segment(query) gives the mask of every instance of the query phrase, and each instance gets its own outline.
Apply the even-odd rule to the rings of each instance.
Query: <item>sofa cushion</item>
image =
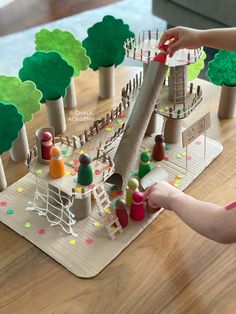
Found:
[[[173,2],[196,13],[226,25],[236,25],[236,0],[226,0],[228,1],[213,0],[170,0],[170,2]]]

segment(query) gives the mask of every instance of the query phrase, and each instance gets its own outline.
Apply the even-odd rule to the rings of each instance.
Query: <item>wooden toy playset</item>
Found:
[[[206,114],[185,130],[181,126],[181,120],[187,117],[202,102],[202,91],[200,86],[188,85],[187,80],[189,76],[196,78],[204,64],[204,53],[202,49],[196,51],[180,50],[171,59],[166,55],[165,48],[158,50],[158,32],[145,32],[136,39],[127,25],[111,16],[107,16],[88,30],[88,36],[82,44],[69,33],[59,30],[51,31],[43,30],[36,34],[36,54],[25,59],[18,78],[0,76],[0,114],[4,116],[4,122],[0,127],[0,153],[12,149],[11,157],[18,161],[25,160],[30,173],[12,185],[7,187],[2,164],[0,164],[1,209],[0,216],[1,221],[37,246],[77,276],[82,277],[94,277],[136,238],[163,210],[149,208],[143,199],[142,191],[158,180],[164,180],[183,190],[222,152],[222,145],[206,136],[206,132],[210,125],[210,114]],[[71,137],[65,136],[66,124],[63,106],[72,107],[77,106],[74,94],[73,75],[77,76],[81,70],[86,70],[89,65],[94,70],[100,71],[100,97],[104,99],[114,94],[114,68],[122,62],[125,54],[129,57],[143,62],[144,71],[138,74],[122,88],[120,103],[103,117],[96,121],[81,134],[75,134]],[[48,119],[48,124],[37,130],[35,136],[35,146],[29,149],[25,132],[20,131],[24,128],[24,123],[32,119],[32,114],[40,109],[40,102],[46,104]],[[99,32],[108,33],[109,43]],[[115,28],[117,36],[111,36]],[[121,30],[117,32],[116,22]]]

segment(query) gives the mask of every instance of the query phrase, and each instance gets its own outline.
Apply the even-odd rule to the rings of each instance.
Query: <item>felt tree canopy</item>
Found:
[[[19,111],[23,116],[23,121],[26,122],[32,120],[32,114],[40,110],[40,100],[42,97],[42,93],[38,90],[33,82],[29,81],[23,82],[17,77],[6,76],[0,75],[0,101],[8,103],[12,103],[16,105]]]
[[[191,81],[198,77],[198,76],[203,68],[204,68],[204,61],[206,58],[206,54],[203,50],[201,56],[196,62],[189,65],[188,66],[188,80]]]
[[[124,60],[125,50],[123,46],[125,41],[129,38],[134,38],[134,33],[129,30],[129,26],[120,19],[116,19],[112,16],[105,16],[102,21],[95,24],[92,27],[88,29],[88,37],[82,42],[83,46],[86,50],[91,60],[90,66],[93,70],[97,70],[100,67],[108,67],[113,65],[117,66]]]
[[[16,106],[13,104],[6,103],[4,102],[0,102],[0,115],[1,119],[0,128],[0,154],[7,151],[11,148],[12,144],[13,141],[17,138],[18,134],[21,129],[23,125],[23,115],[18,111]]]
[[[19,76],[22,81],[30,80],[34,82],[39,90],[42,92],[43,96],[40,103],[44,103],[47,100],[55,100],[65,96],[67,87],[70,85],[71,79],[74,73],[73,67],[68,64],[57,52],[48,52],[38,51],[30,57],[25,58],[23,62],[23,66],[19,72]]]
[[[236,86],[236,52],[222,50],[215,54],[214,59],[210,62],[209,63],[208,68],[207,75],[212,82],[216,85],[220,86],[224,84],[224,85],[229,86]]]
[[[86,50],[82,46],[81,42],[74,37],[72,33],[67,31],[63,31],[59,29],[57,29],[50,31],[46,29],[43,29],[36,34],[36,41],[35,39],[36,46],[36,50],[46,51],[44,52],[54,51],[58,52],[67,62],[70,65],[74,68],[74,76],[79,76],[81,71],[87,70],[88,67],[91,62],[90,58],[86,54]]]

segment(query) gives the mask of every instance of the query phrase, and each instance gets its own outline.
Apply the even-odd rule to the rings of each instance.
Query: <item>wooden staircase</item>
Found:
[[[100,186],[93,191],[93,194],[97,204],[100,213],[104,221],[105,226],[111,239],[113,240],[115,239],[115,235],[118,231],[119,233],[123,232],[122,226],[121,226],[119,221],[118,218],[115,213],[110,210],[110,208],[111,202],[105,189],[103,184],[100,185]]]
[[[173,91],[173,100],[174,104],[181,104],[185,105],[185,72],[184,66],[178,66],[173,68],[174,78],[174,83],[173,81],[174,86]]]

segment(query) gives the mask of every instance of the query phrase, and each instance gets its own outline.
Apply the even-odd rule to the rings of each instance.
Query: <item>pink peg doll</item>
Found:
[[[131,219],[136,220],[134,221],[139,221],[143,220],[145,216],[144,203],[144,198],[143,193],[139,192],[140,191],[135,191],[133,194],[132,204],[130,210],[130,215]]]

